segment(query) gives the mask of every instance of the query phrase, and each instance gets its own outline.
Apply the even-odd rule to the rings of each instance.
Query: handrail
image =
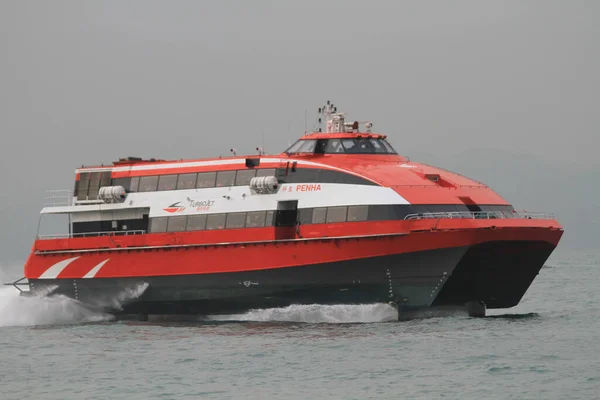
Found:
[[[145,230],[128,230],[124,231],[111,231],[89,232],[78,233],[64,234],[60,234],[38,235],[36,240],[62,239],[76,238],[85,237],[110,236],[122,236],[139,235],[147,233]]]
[[[468,212],[443,212],[421,213],[408,214],[404,219],[407,220],[434,219],[515,219],[555,219],[554,213],[517,211],[510,213],[506,211],[482,211]]]
[[[44,198],[44,207],[56,207],[69,206],[73,205],[73,193],[71,189],[55,189],[51,190],[46,190],[46,194]]]

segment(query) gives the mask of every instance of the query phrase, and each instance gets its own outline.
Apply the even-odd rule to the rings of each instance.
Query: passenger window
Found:
[[[323,207],[321,208],[316,208],[313,210],[312,223],[315,224],[325,223],[327,210],[327,209]]]
[[[159,217],[157,218],[152,218],[151,221],[150,231],[153,233],[162,232],[166,232],[167,228],[167,224],[168,218],[166,217]]]
[[[347,221],[350,222],[366,221],[368,216],[368,206],[364,205],[360,205],[362,206],[349,206],[348,208]]]
[[[216,186],[219,187],[225,187],[232,186],[234,185],[235,179],[236,171],[219,171],[217,174]]]
[[[187,220],[187,216],[177,216],[175,217],[169,217],[168,220],[168,226],[167,231],[170,232],[179,232],[184,231],[186,230]]]
[[[186,230],[191,231],[205,230],[206,222],[207,218],[206,215],[192,215],[188,217]]]
[[[344,222],[346,221],[347,209],[347,207],[331,207],[327,209],[327,217],[326,219],[327,223]]]
[[[177,175],[161,175],[159,178],[158,187],[158,191],[160,191],[175,190],[175,189],[177,185]]]
[[[138,192],[140,177],[133,177],[131,178],[130,189],[129,187],[130,192]]]
[[[89,173],[80,173],[80,177],[78,185],[77,195],[77,199],[80,200],[87,200],[87,197],[89,185]]]
[[[259,169],[256,171],[256,175],[257,177],[268,176],[275,176],[275,169]]]
[[[112,175],[111,171],[105,171],[101,173],[100,186],[100,187],[111,186],[111,175]]]
[[[313,210],[312,208],[308,208],[306,209],[299,209],[298,212],[298,220],[300,224],[311,224],[312,222]]]
[[[246,216],[246,225],[244,225],[248,228],[259,227],[264,227],[265,225],[265,211],[259,211],[255,212],[248,212]]]
[[[265,224],[265,226],[273,226],[274,222],[274,211],[272,210],[268,210],[270,211],[266,211]]]
[[[246,213],[241,212],[243,213],[233,213],[227,214],[226,223],[226,228],[229,229],[240,228],[244,228],[246,216]]]
[[[250,169],[248,170],[238,170],[237,173],[235,183],[238,186],[249,185],[251,179],[255,177],[256,173],[256,170]]]
[[[203,173],[198,173],[196,188],[206,188],[213,187],[215,186],[216,172],[205,172]]]
[[[147,192],[156,191],[157,187],[158,180],[158,176],[144,176],[140,178],[139,188],[138,191],[141,192]]]
[[[192,189],[196,187],[196,182],[197,174],[195,173],[192,173],[188,174],[180,174],[177,183],[177,189]]]
[[[112,179],[112,186],[122,186],[125,190],[126,192],[130,192],[131,180],[131,178],[115,178],[117,179]]]
[[[224,229],[225,225],[226,214],[209,214],[207,217],[207,223],[206,228],[207,230],[211,230]]]

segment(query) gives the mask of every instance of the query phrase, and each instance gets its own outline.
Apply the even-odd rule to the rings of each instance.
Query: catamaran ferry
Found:
[[[238,156],[179,161],[127,157],[107,166],[89,166],[76,169],[74,191],[69,190],[66,204],[42,208],[41,217],[61,213],[69,217],[68,235],[37,235],[24,269],[31,293],[61,294],[116,314],[132,314],[144,319],[153,314],[217,314],[297,304],[347,304],[388,303],[400,310],[437,306],[466,306],[472,316],[484,316],[487,308],[507,308],[516,306],[562,237],[563,229],[551,214],[516,212],[513,206],[484,184],[446,170],[410,161],[396,152],[385,135],[372,132],[371,122],[347,121],[331,102],[318,110],[325,126],[305,135],[281,154]],[[114,308],[114,299],[126,290],[143,287],[142,295]]]

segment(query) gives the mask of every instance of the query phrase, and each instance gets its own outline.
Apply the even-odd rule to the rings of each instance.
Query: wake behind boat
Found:
[[[371,132],[372,123],[348,122],[329,101],[320,111],[326,127],[304,136],[282,153],[182,161],[124,158],[108,166],[90,166],[76,169],[75,191],[68,190],[66,203],[43,208],[42,216],[62,214],[69,216],[69,233],[65,235],[38,235],[24,269],[31,293],[61,294],[117,314],[136,314],[145,319],[148,314],[231,314],[258,308],[282,307],[294,304],[352,304],[389,303],[400,309],[416,309],[434,306],[468,306],[471,316],[484,316],[486,308],[508,308],[516,306],[564,233],[552,214],[515,212],[512,205],[482,183],[448,171],[414,162],[397,154],[385,135]],[[142,295],[113,308],[115,295],[144,286]]]

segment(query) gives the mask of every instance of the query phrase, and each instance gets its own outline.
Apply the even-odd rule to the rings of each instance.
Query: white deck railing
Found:
[[[146,230],[127,230],[125,231],[110,231],[92,232],[61,234],[38,235],[37,238],[39,240],[60,239],[77,238],[87,237],[108,236],[126,236],[146,234]]]
[[[478,211],[476,212],[443,212],[421,213],[410,214],[405,217],[405,220],[436,219],[555,219],[554,213],[516,211],[511,213],[507,211]]]
[[[70,189],[59,189],[57,190],[47,190],[44,199],[44,207],[60,207],[69,206],[73,205],[73,191]]]

